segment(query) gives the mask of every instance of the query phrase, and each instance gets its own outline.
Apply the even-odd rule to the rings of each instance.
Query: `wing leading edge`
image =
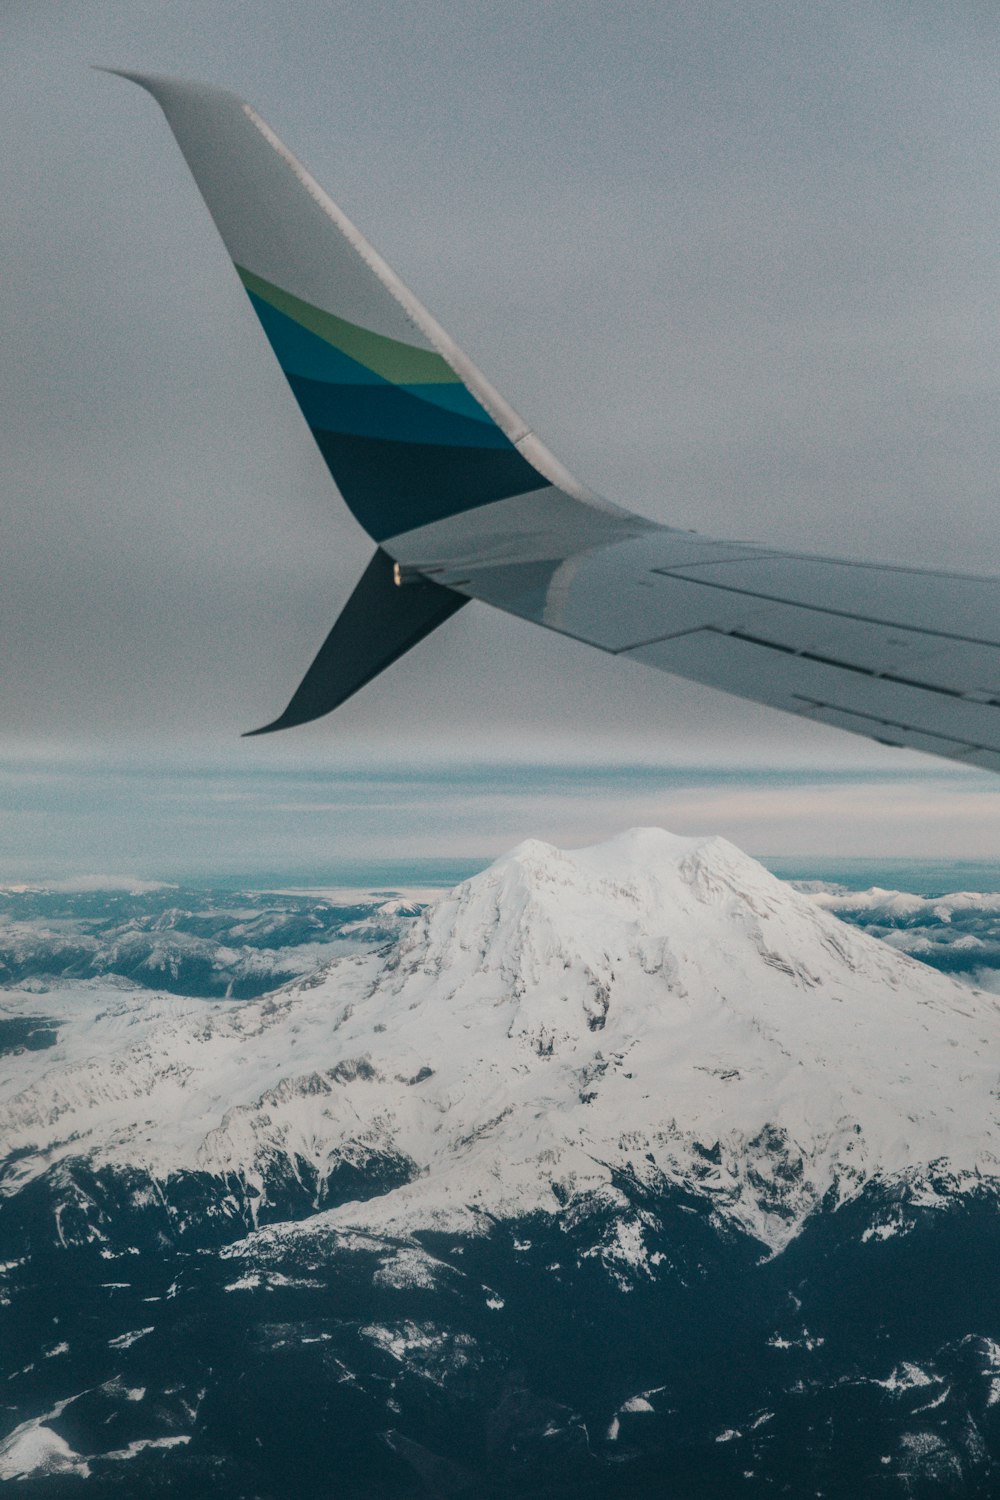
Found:
[[[972,765],[1000,771],[1000,581],[812,557],[665,528],[604,501],[576,481],[456,345],[252,108],[222,89],[125,72],[154,96],[164,110],[297,403],[347,505],[380,548],[287,709],[260,733],[306,722],[330,711],[473,598],[609,652],[888,744],[908,746]]]

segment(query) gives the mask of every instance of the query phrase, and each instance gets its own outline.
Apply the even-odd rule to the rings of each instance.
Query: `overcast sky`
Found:
[[[1000,574],[1000,318],[1000,20],[994,4],[645,3],[307,0],[288,6],[131,0],[8,0],[0,22],[2,249],[4,535],[0,569],[4,764],[200,763],[241,773],[448,758],[838,767],[924,776],[933,765],[611,659],[473,604],[329,721],[264,742],[236,738],[284,707],[371,549],[340,501],[277,369],[159,110],[146,94],[87,65],[128,66],[221,82],[249,98],[569,468],[611,498],[668,523],[863,558]],[[957,772],[980,848],[1000,831],[991,782]]]

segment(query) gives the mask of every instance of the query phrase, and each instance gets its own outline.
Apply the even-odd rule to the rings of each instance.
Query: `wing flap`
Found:
[[[628,655],[650,665],[798,715],[819,719],[888,743],[905,745],[962,760],[975,750],[1000,755],[1000,706],[982,703],[925,685],[898,682],[869,670],[817,660],[724,631],[707,629],[637,648]]]

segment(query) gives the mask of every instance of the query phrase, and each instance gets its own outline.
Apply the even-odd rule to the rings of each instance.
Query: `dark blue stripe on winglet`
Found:
[[[316,430],[313,434],[341,494],[360,524],[376,541],[516,495],[551,487],[515,448],[474,448],[401,442]]]
[[[492,423],[484,424],[420,399],[391,384],[346,385],[310,380],[288,373],[289,384],[311,429],[429,445],[510,450],[514,447],[503,432]]]

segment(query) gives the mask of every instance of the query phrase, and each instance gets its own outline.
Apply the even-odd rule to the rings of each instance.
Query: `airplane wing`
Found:
[[[473,598],[609,652],[891,745],[901,745],[1000,771],[1000,580],[818,558],[663,527],[603,500],[577,482],[483,376],[252,108],[224,90],[162,77],[123,73],[153,94],[167,117],[301,411],[347,505],[379,549],[287,709],[257,734],[309,721],[332,710]]]
[[[625,658],[890,745],[904,746],[1000,772],[1000,581],[801,555],[740,543],[729,544],[668,528],[546,560],[488,561],[489,543],[474,535],[456,557],[434,542],[434,526],[391,541],[409,566],[448,587]],[[481,535],[486,516],[463,518],[470,531]]]

